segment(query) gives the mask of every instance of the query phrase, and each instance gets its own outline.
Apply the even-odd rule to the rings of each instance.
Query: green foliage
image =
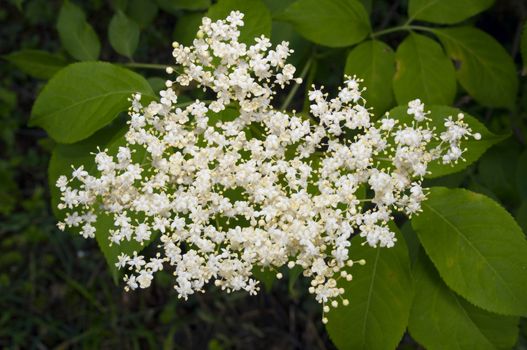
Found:
[[[480,160],[478,164],[478,180],[487,189],[491,191],[493,195],[496,195],[500,198],[506,198],[509,202],[514,202],[518,200],[521,193],[517,187],[517,168],[521,172],[522,160],[519,156],[518,152],[512,149],[508,149],[501,147],[495,147],[485,154]],[[518,184],[521,186],[521,182]]]
[[[238,10],[244,13],[244,21],[245,25],[241,31],[240,37],[240,41],[247,43],[253,43],[255,38],[264,35],[270,38],[271,28],[271,15],[269,10],[261,0],[219,0],[217,3],[210,7],[207,16],[214,20],[222,19],[227,17],[231,11]]]
[[[300,66],[305,59],[305,57],[310,55],[311,48],[312,44],[301,36],[295,31],[293,26],[289,23],[285,22],[273,21],[272,27],[271,40],[274,45],[280,44],[283,41],[288,41],[290,44],[290,46],[294,51],[290,57],[290,62],[296,66]]]
[[[473,132],[481,133],[481,140],[476,140],[472,138],[467,140],[462,144],[467,148],[463,155],[464,161],[460,161],[453,165],[449,164],[443,164],[441,159],[431,162],[428,168],[431,173],[425,177],[434,178],[458,172],[476,161],[492,146],[504,140],[507,136],[496,135],[490,132],[484,125],[471,115],[464,113],[464,121],[472,128]],[[430,124],[434,126],[438,132],[445,130],[444,123],[445,119],[451,116],[455,119],[458,114],[463,112],[456,108],[445,106],[428,106],[430,122]],[[407,106],[400,106],[389,111],[392,117],[401,121],[410,122],[412,118],[407,115]],[[437,146],[436,142],[431,144],[432,147]]]
[[[16,66],[16,67],[30,76],[42,79],[49,79],[58,71],[66,65],[67,63],[64,57],[60,55],[47,52],[47,51],[26,49],[27,50],[16,51],[2,57]]]
[[[122,12],[118,11],[111,20],[108,29],[108,37],[113,49],[120,54],[131,58],[136,50],[139,42],[140,30],[138,24],[130,19]]]
[[[158,93],[162,90],[166,88],[166,84],[165,86],[166,81],[165,79],[158,77],[152,77],[147,79],[148,83],[149,83],[153,90],[156,94]]]
[[[448,105],[452,103],[456,93],[456,84],[454,67],[438,43],[428,37],[418,34],[412,33],[397,47],[396,56],[397,70],[393,80],[393,86],[397,103],[402,105],[412,100],[417,96],[426,104],[443,104]]]
[[[364,80],[363,85],[366,89],[363,95],[368,103],[367,105],[373,107],[373,112],[378,116],[382,115],[387,109],[393,105],[393,94],[391,85],[387,82],[391,81],[395,73],[395,56],[392,49],[383,42],[376,40],[370,40],[362,43],[353,48],[347,57],[345,68],[345,74],[352,76],[355,75]]]
[[[269,9],[273,17],[279,14],[285,10],[288,6],[295,2],[295,0],[263,0],[266,5]]]
[[[346,291],[343,297],[349,299],[350,305],[345,307],[341,305],[329,312],[326,328],[334,344],[340,349],[373,349],[377,350],[394,349],[402,337],[407,325],[413,294],[413,289],[410,268],[410,262],[406,245],[402,236],[394,226],[391,227],[396,231],[398,242],[394,247],[389,249],[381,248],[373,248],[362,244],[364,239],[358,236],[351,239],[350,256],[368,261],[365,266],[354,266],[347,271],[353,275],[353,280],[342,285]]]
[[[62,44],[66,51],[75,59],[83,61],[92,61],[98,59],[100,52],[100,42],[98,37],[92,26],[86,20],[85,15],[81,8],[66,0],[61,9],[58,17],[57,28]]]
[[[111,0],[110,3],[114,11],[125,11],[128,5],[128,0]]]
[[[156,17],[158,11],[158,7],[155,1],[151,0],[130,0],[127,9],[126,14],[140,26],[140,28],[145,28],[149,26]]]
[[[523,233],[509,213],[495,202],[485,196],[461,189],[449,189],[436,187],[431,189],[428,200],[423,204],[423,212],[411,220],[412,224],[419,237],[421,243],[447,285],[470,302],[486,310],[507,315],[527,315],[527,296],[524,291],[527,284],[527,242]]]
[[[453,349],[466,350],[478,349],[485,350],[512,348],[517,341],[518,331],[517,327],[519,319],[515,317],[498,315],[478,308],[468,302],[447,287],[422,250],[413,270],[413,275],[415,283],[415,293],[408,327],[412,336],[427,349],[432,350]]]
[[[458,63],[457,77],[460,83],[480,104],[491,107],[512,107],[516,98],[518,87],[518,79],[513,61],[506,51],[494,38],[482,31],[471,27],[437,29],[433,31],[442,42],[449,57]]]
[[[312,0],[298,0],[292,4],[282,13],[277,18],[293,24],[295,28],[302,36],[315,43],[331,47],[343,47],[355,44],[361,41],[368,35],[371,30],[370,22],[364,6],[357,0],[328,0],[324,1]]]
[[[373,0],[359,0],[363,5],[368,14],[371,14],[373,5]]]
[[[421,20],[433,23],[444,24],[452,24],[460,22],[483,11],[488,8],[493,4],[494,0],[466,0],[462,1],[454,0],[409,0],[408,14],[411,19]]]
[[[109,123],[117,116],[119,112],[127,110],[129,104],[128,100],[133,93],[139,92],[145,95],[144,98],[148,98],[154,94],[147,81],[139,75],[126,69],[107,63],[100,62],[94,63],[87,62],[73,64],[60,71],[52,78],[39,95],[33,107],[30,125],[43,127],[55,141],[62,143],[71,143],[85,139]]]
[[[178,42],[184,45],[191,45],[201,24],[203,13],[196,12],[198,13],[191,13],[187,14],[180,18],[176,25],[174,29],[173,38]]]
[[[175,14],[180,10],[204,10],[208,9],[211,4],[211,0],[156,0],[159,7],[165,11],[170,13]]]

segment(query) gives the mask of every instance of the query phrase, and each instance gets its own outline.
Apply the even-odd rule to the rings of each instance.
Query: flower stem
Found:
[[[290,91],[283,103],[281,107],[281,110],[286,110],[289,106],[293,99],[301,84],[302,83],[295,83],[295,84]],[[300,77],[303,81],[305,78],[313,61],[313,57],[310,57],[305,64],[301,73]]]
[[[135,68],[152,69],[165,70],[169,65],[156,64],[144,63],[129,62],[120,64],[126,67]]]
[[[370,35],[371,38],[375,38],[379,36],[385,35],[391,33],[401,31],[407,31],[418,30],[431,32],[435,32],[434,28],[432,28],[416,25],[405,24],[403,25],[394,27],[379,31],[375,32]]]

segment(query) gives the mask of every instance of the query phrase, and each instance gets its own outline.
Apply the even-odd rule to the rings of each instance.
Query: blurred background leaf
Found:
[[[475,15],[487,9],[493,4],[494,0],[467,0],[463,1],[451,0],[409,0],[408,14],[411,19],[421,20],[433,23],[444,24],[455,24]]]
[[[109,41],[114,50],[120,54],[131,58],[136,50],[139,42],[140,32],[139,26],[135,22],[131,20],[122,12],[118,11],[112,18],[109,25],[108,32]]]
[[[101,48],[100,42],[98,37],[92,26],[86,20],[85,15],[81,8],[66,0],[61,9],[58,17],[57,28],[62,44],[67,52],[74,58],[81,61],[89,61],[96,60],[99,56]]]
[[[26,50],[17,51],[4,56],[3,58],[15,65],[19,69],[25,73],[33,77],[43,79],[49,79],[57,72],[64,67],[67,63],[66,59],[62,56],[57,54],[53,54],[45,51],[39,50],[26,49]]]
[[[158,7],[155,1],[149,0],[129,0],[128,3],[126,14],[140,26],[140,28],[145,28],[149,26],[153,22],[156,17],[158,13]]]
[[[362,43],[353,48],[347,57],[344,71],[347,75],[351,76],[355,75],[364,80],[363,85],[366,89],[363,94],[367,102],[367,106],[371,106],[375,115],[380,116],[393,105],[393,91],[390,83],[395,73],[395,56],[393,51],[389,46],[382,42],[377,40],[370,40]]]
[[[515,66],[510,56],[505,50],[494,38],[482,31],[472,27],[459,27],[461,28],[438,29],[434,31],[443,44],[449,57],[458,64],[457,77],[460,83],[467,91],[472,96],[482,105],[492,107],[513,107],[516,98],[518,87],[518,79]]]
[[[208,9],[211,4],[211,0],[156,0],[159,7],[165,11],[173,14],[177,14],[179,10],[204,10]]]
[[[412,226],[417,233],[421,243],[443,279],[449,287],[475,305],[489,311],[505,315],[527,316],[527,298],[525,298],[524,288],[527,283],[527,275],[521,272],[527,270],[527,255],[523,254],[527,246],[524,234],[510,214],[498,204],[485,196],[462,189],[452,189],[433,187],[431,189],[421,215],[412,218]]]
[[[327,0],[323,2],[316,0],[298,0],[285,9],[278,17],[279,20],[283,20],[291,23],[300,34],[306,38],[318,44],[333,47],[337,47],[348,46],[359,42],[366,37],[371,30],[370,23],[367,13],[362,4],[357,0]]]

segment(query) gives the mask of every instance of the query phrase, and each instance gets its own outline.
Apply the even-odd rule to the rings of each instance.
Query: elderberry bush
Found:
[[[251,47],[238,41],[244,14],[234,10],[225,20],[213,21],[205,16],[191,47],[173,43],[173,54],[179,73],[174,83],[184,86],[194,85],[212,92],[212,101],[195,101],[179,106],[172,79],[167,81],[159,102],[153,101],[143,107],[140,93],[131,98],[129,128],[125,136],[126,142],[114,155],[102,149],[95,156],[96,172],[90,174],[81,166],[75,169],[70,177],[60,176],[56,184],[62,193],[59,209],[69,211],[59,228],[79,227],[84,238],[95,238],[96,230],[93,224],[100,215],[108,215],[114,224],[107,234],[111,246],[134,240],[143,245],[159,234],[158,252],[151,258],[137,253],[121,253],[115,266],[125,271],[126,289],[148,288],[157,270],[169,269],[174,274],[174,287],[181,299],[204,290],[209,281],[227,292],[243,290],[255,295],[260,288],[252,273],[255,268],[269,268],[277,272],[284,265],[293,269],[297,264],[311,281],[309,292],[326,307],[350,303],[340,295],[354,284],[340,284],[338,280],[352,281],[352,274],[343,269],[363,259],[349,255],[350,238],[355,234],[364,238],[362,244],[390,248],[396,244],[395,234],[388,225],[396,211],[411,216],[421,211],[421,202],[427,198],[422,184],[429,162],[456,163],[463,158],[463,141],[482,136],[471,131],[462,114],[445,118],[441,130],[431,127],[423,104],[418,98],[407,105],[408,121],[395,120],[388,114],[375,119],[366,107],[359,79],[349,76],[335,98],[330,98],[323,90],[313,87],[309,93],[310,115],[301,116],[274,108],[272,102],[277,90],[292,82],[301,83],[301,79],[294,77],[295,67],[285,62],[291,51],[286,41],[273,48],[268,38],[260,36]],[[231,121],[220,118],[221,111],[231,111]]]

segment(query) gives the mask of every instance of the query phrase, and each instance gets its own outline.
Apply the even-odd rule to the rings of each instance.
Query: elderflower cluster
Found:
[[[306,117],[278,110],[271,104],[277,88],[302,81],[294,77],[295,68],[285,61],[292,51],[285,42],[272,49],[269,40],[262,36],[251,47],[238,41],[244,15],[235,10],[225,19],[214,22],[205,17],[191,48],[174,43],[173,56],[182,71],[174,81],[181,86],[194,84],[210,93],[213,100],[178,104],[178,97],[170,80],[159,101],[142,105],[139,93],[131,99],[129,127],[122,145],[116,149],[99,151],[95,156],[96,169],[91,174],[81,166],[70,177],[62,176],[56,181],[62,195],[59,208],[67,211],[66,219],[58,225],[61,229],[77,227],[85,238],[94,237],[97,220],[103,216],[112,223],[108,232],[102,232],[113,246],[132,241],[144,245],[154,241],[159,251],[151,258],[137,253],[120,255],[117,267],[124,270],[127,289],[148,288],[156,272],[165,269],[174,274],[174,287],[181,299],[202,291],[209,282],[228,292],[242,290],[255,294],[260,289],[252,273],[256,269],[268,268],[277,272],[283,267],[301,267],[303,275],[311,279],[309,290],[328,312],[330,306],[346,305],[350,302],[343,298],[344,289],[338,280],[352,280],[348,267],[365,261],[349,255],[350,239],[359,234],[370,247],[392,247],[397,241],[388,224],[396,211],[410,216],[419,212],[425,196],[421,183],[430,162],[456,163],[464,153],[460,142],[469,138],[479,139],[481,135],[473,133],[461,115],[447,118],[441,133],[430,127],[424,105],[418,100],[408,103],[408,122],[385,116],[375,121],[366,107],[358,79],[348,76],[337,96],[331,99],[323,90],[314,88],[309,92],[310,116]]]

